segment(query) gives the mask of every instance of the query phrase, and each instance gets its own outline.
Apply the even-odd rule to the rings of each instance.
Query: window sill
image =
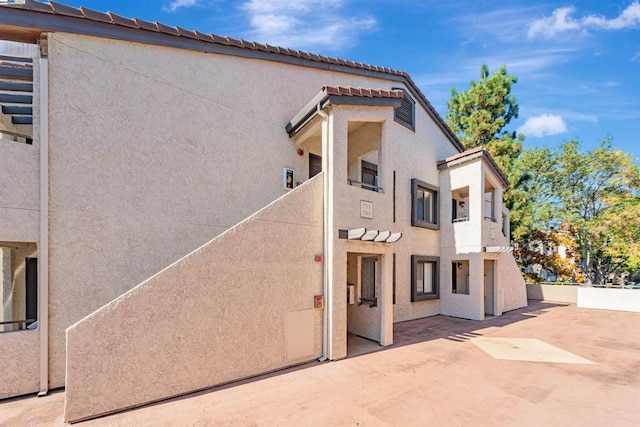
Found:
[[[414,220],[411,225],[415,227],[417,227],[435,230],[439,230],[439,224],[416,220]]]
[[[371,308],[373,308],[377,307],[377,298],[373,299],[371,299],[361,298],[360,301],[359,305],[367,305]]]
[[[428,300],[432,300],[439,299],[439,294],[417,294],[413,300],[412,301],[412,302],[416,302]]]

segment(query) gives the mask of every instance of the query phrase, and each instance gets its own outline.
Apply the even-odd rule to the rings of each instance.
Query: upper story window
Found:
[[[422,181],[416,179],[412,179],[412,226],[422,227],[432,229],[439,229],[438,218],[438,187],[434,186]]]
[[[349,185],[376,192],[383,193],[384,179],[384,174],[383,159],[381,154],[382,138],[382,122],[360,121],[353,120],[348,122],[347,157],[347,178]]]
[[[453,190],[452,191],[452,222],[455,223],[460,222],[469,221],[469,187],[465,187]]]
[[[495,193],[495,190],[488,181],[485,180],[484,206],[484,219],[488,221],[497,222]]]
[[[415,131],[415,101],[404,88],[392,88],[395,90],[399,89],[403,91],[404,95],[402,101],[401,106],[394,110],[394,119],[396,122],[413,131]]]
[[[362,161],[361,169],[362,171],[361,183],[362,188],[378,192],[378,168],[376,164],[363,160]]]

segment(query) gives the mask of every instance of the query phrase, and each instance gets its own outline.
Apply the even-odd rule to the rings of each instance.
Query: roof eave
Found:
[[[463,153],[464,147],[407,73],[391,69],[320,56],[292,50],[200,33],[196,31],[192,32],[160,24],[142,25],[143,21],[129,19],[93,11],[85,8],[81,9],[69,8],[78,13],[63,14],[53,10],[51,4],[28,0],[26,6],[11,7],[3,6],[0,16],[0,38],[29,43],[36,43],[44,32],[65,32],[197,51],[272,61],[378,78],[403,83],[409,90],[458,151]],[[141,28],[130,27],[132,21]],[[106,16],[114,22],[101,20]],[[93,14],[102,19],[92,19]],[[80,17],[79,12],[87,17]]]
[[[286,130],[291,138],[301,131],[304,127],[318,115],[318,112],[323,110],[330,105],[344,105],[367,106],[392,107],[396,108],[400,106],[402,101],[401,98],[381,98],[361,97],[346,95],[330,95],[322,91],[302,108],[286,126]]]

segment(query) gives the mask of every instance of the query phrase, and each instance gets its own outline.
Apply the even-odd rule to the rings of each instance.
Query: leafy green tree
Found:
[[[581,256],[577,253],[578,244],[575,237],[578,230],[573,224],[563,223],[556,227],[535,230],[529,237],[525,244],[516,245],[514,255],[520,266],[525,268],[525,277],[527,281],[539,283],[543,281],[543,277],[539,276],[533,269],[526,268],[530,266],[538,266],[548,272],[552,272],[561,281],[584,281],[584,276],[577,264]]]
[[[531,230],[564,223],[571,223],[577,227],[576,240],[580,247],[582,270],[596,282],[604,282],[610,273],[638,271],[638,243],[640,236],[640,226],[637,219],[640,212],[640,172],[631,155],[612,148],[611,138],[607,138],[594,150],[584,153],[580,149],[580,141],[574,140],[563,143],[557,149],[535,148],[528,150],[521,158],[517,167],[527,173],[526,186],[521,189],[527,198],[525,213],[529,218]]]
[[[482,65],[480,80],[471,82],[469,90],[465,92],[459,92],[454,88],[449,99],[446,117],[448,124],[457,135],[466,148],[473,148],[479,146],[485,147],[503,170],[508,173],[511,171],[514,161],[519,155],[522,149],[523,136],[505,129],[511,120],[518,117],[519,109],[516,98],[511,95],[511,87],[518,81],[515,76],[508,74],[505,66],[490,75],[488,65]]]

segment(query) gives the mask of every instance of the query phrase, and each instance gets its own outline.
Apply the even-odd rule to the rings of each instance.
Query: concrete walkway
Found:
[[[427,425],[444,426],[640,426],[640,314],[577,308],[573,305],[531,301],[530,306],[483,322],[470,321],[439,316],[394,325],[396,344],[390,348],[336,362],[319,363],[174,399],[83,423],[78,426],[327,426]],[[43,398],[27,397],[0,402],[0,425],[15,426],[62,425],[64,392],[57,392]]]

